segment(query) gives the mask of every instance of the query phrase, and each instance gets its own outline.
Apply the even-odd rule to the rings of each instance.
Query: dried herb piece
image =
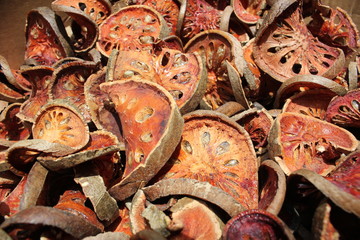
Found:
[[[264,0],[253,0],[255,1],[247,0],[232,0],[231,3],[234,9],[234,12],[239,20],[245,23],[250,24],[256,24],[260,18],[263,9],[264,9],[266,5],[266,1]]]
[[[358,144],[357,140],[351,133],[344,129],[337,126],[315,118],[303,114],[293,113],[282,113],[276,119],[272,127],[268,138],[270,155],[277,161],[287,176],[293,171],[304,168],[311,170],[319,174],[324,175],[328,174],[339,162],[337,161],[341,153],[347,153],[355,150]]]
[[[52,142],[56,143],[60,143],[72,147],[74,150],[78,150],[84,147],[89,141],[89,130],[87,125],[84,119],[77,108],[68,102],[61,100],[55,100],[43,106],[36,116],[32,129],[33,139],[43,139]]]
[[[333,99],[331,101],[328,106],[326,110],[326,114],[325,119],[329,122],[342,126],[349,127],[360,127],[360,89],[356,89],[349,91],[345,96],[337,96]]]
[[[142,214],[143,212],[146,208],[146,202],[147,200],[145,195],[143,191],[141,189],[137,191],[132,199],[130,208],[129,215],[131,230],[132,234],[136,234],[146,229],[150,229],[150,226],[148,222],[144,217]]]
[[[122,200],[134,194],[139,187],[143,186],[156,174],[169,158],[180,140],[183,123],[179,110],[172,96],[163,88],[157,84],[145,81],[127,80],[129,81],[118,81],[101,84],[100,88],[109,95],[109,97],[113,103],[121,121],[126,150],[126,164],[123,176],[119,183],[118,183],[109,190],[112,196],[118,200]]]
[[[238,239],[290,239],[295,239],[290,230],[278,217],[265,211],[261,210],[257,210],[253,209],[253,210],[244,211],[227,222],[224,230],[224,234],[223,239],[229,240]]]
[[[53,11],[46,7],[41,7],[33,10],[28,13],[26,25],[26,43],[25,60],[38,65],[45,65],[50,66],[56,62],[61,59],[72,55],[72,51],[70,46],[63,36],[61,32],[65,32],[63,25],[57,25],[62,22],[57,19]]]
[[[4,199],[3,198],[0,204],[0,215],[3,216],[11,216],[19,212],[20,203],[21,199],[27,180],[27,175],[26,175],[22,177],[20,181]]]
[[[150,7],[143,5],[139,6],[132,6],[121,8],[119,11],[112,14],[99,26],[99,37],[96,47],[104,55],[108,57],[113,49],[122,50],[151,50],[153,45],[157,39],[161,39],[169,34],[169,30],[165,21],[161,15],[157,11]]]

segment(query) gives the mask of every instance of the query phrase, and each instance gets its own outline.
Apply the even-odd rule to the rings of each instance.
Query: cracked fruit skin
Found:
[[[357,139],[348,131],[337,126],[315,118],[301,114],[295,113],[282,113],[277,118],[270,131],[269,138],[269,150],[272,157],[276,160],[287,175],[296,170],[304,168],[311,170],[321,175],[325,175],[334,169],[337,164],[337,160],[341,153],[348,153],[355,150],[358,144]]]

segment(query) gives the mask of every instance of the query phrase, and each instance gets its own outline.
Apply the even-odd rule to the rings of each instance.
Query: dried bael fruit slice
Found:
[[[221,239],[224,224],[220,218],[207,206],[205,202],[186,197],[180,199],[170,208],[171,214],[171,222],[168,224],[172,227],[176,227],[181,229],[171,235],[168,239],[174,240],[179,239],[188,239],[186,238],[195,239]]]
[[[85,102],[84,85],[88,77],[97,70],[97,65],[93,62],[89,62],[85,61],[81,62],[76,61],[64,64],[60,67],[54,71],[53,76],[49,88],[50,99],[64,99],[70,102],[79,109],[86,122],[90,122],[91,119],[88,107]]]
[[[100,157],[110,155],[120,151],[121,147],[117,139],[114,135],[109,132],[102,130],[90,132],[90,139],[85,148],[78,152],[71,154],[63,155],[59,157],[54,156],[54,154],[43,154],[36,159],[44,165],[44,166],[53,171],[59,171],[59,170],[73,167],[85,162],[96,159]],[[111,160],[114,160],[110,157],[106,160],[110,161],[109,164],[112,165]],[[113,176],[114,172],[108,172],[109,176]]]
[[[257,208],[258,198],[258,179],[257,175],[258,167],[258,163],[252,143],[248,134],[242,127],[222,114],[206,110],[198,110],[184,116],[185,123],[181,141],[170,160],[161,171],[163,178],[189,178],[208,182],[213,185],[220,188],[229,194],[247,208]]]
[[[348,153],[355,150],[358,145],[358,141],[351,133],[344,129],[337,126],[312,117],[297,113],[282,113],[277,118],[272,127],[268,138],[269,144],[269,152],[272,158],[276,160],[287,175],[296,170],[304,168],[315,172],[322,175],[326,175],[331,171],[339,164],[338,159],[342,153]]]
[[[46,7],[40,7],[29,12],[28,14],[26,26],[26,43],[25,60],[38,65],[45,65],[50,66],[56,62],[61,59],[72,55],[72,51],[70,46],[61,33],[65,31],[62,26],[58,26],[59,21],[56,20],[56,17],[53,11]]]
[[[247,24],[256,24],[260,18],[262,11],[266,6],[266,1],[264,0],[232,0],[231,3],[234,9],[234,12],[238,19],[243,22]]]
[[[23,93],[23,92],[18,89],[9,82],[9,76],[6,75],[2,69],[2,67],[4,66],[0,65],[0,100],[2,100],[8,102],[23,102],[26,97]]]
[[[251,210],[245,211],[234,217],[229,221],[226,224],[224,231],[223,240],[248,239],[257,239],[255,240],[266,239],[273,240],[278,239],[291,240],[295,240],[295,238],[291,232],[291,231],[281,219],[274,215],[265,211],[253,209]]]
[[[4,81],[8,83],[14,87],[19,91],[29,91],[31,86],[30,85],[28,81],[21,76],[17,70],[12,70],[9,65],[7,61],[4,57],[0,55],[0,70],[1,74],[5,76],[6,81]],[[3,81],[3,80],[1,81],[2,83]]]
[[[21,74],[32,84],[31,90],[31,94],[27,100],[21,105],[20,110],[16,116],[25,121],[33,122],[36,114],[40,109],[44,105],[48,102],[50,98],[49,94],[50,90],[49,87],[51,84],[53,71],[54,69],[50,67],[44,66],[37,66],[33,67],[30,67],[22,71]]]
[[[271,127],[273,123],[273,119],[270,115],[265,109],[259,110],[253,108],[248,110],[247,110],[236,115],[231,118],[242,126],[249,134],[255,148],[257,150],[266,146],[267,144],[267,138]]]
[[[165,21],[161,15],[155,9],[143,5],[139,6],[135,5],[135,6],[124,7],[117,12],[109,16],[99,27],[99,38],[97,44],[97,49],[104,55],[108,57],[113,49],[122,50],[152,50],[152,46],[156,41],[157,39],[161,39],[165,37],[169,34],[169,30]]]
[[[126,80],[100,84],[101,90],[107,93],[113,103],[121,121],[126,150],[126,164],[123,176],[121,180],[108,191],[118,200],[122,200],[134,194],[139,187],[143,186],[160,170],[171,155],[180,140],[183,125],[183,121],[178,108],[173,98],[164,88],[157,84],[145,81]]]
[[[266,160],[261,163],[259,170],[259,209],[263,209],[277,216],[282,207],[285,198],[286,188],[286,180],[285,175],[279,165],[272,160]]]
[[[328,89],[309,89],[294,95],[287,99],[283,107],[283,112],[291,112],[300,113],[317,118],[323,120],[325,119],[326,110],[330,102],[333,97],[337,96],[335,93]]]
[[[285,3],[282,1],[278,1],[274,4],[264,20],[264,24],[262,24],[255,39],[253,53],[255,61],[262,70],[277,80],[282,82],[289,78],[294,76],[307,74],[318,75],[330,78],[335,78],[345,65],[345,59],[343,51],[337,48],[331,47],[321,42],[310,33],[302,17],[301,3],[293,0]]]
[[[231,82],[229,78],[227,64],[230,64],[239,74],[241,76],[246,75],[247,84],[251,89],[253,86],[248,76],[247,71],[247,64],[242,55],[242,49],[240,44],[236,38],[229,33],[218,30],[209,30],[198,34],[189,41],[184,48],[186,52],[197,52],[202,57],[206,64],[207,72],[208,76],[207,81],[207,87],[205,95],[203,99],[204,104],[207,108],[214,109],[229,101],[237,101],[244,98],[239,94],[242,93],[241,82]]]
[[[56,0],[52,2],[52,5],[62,5],[70,7],[75,8],[84,12],[85,13],[93,20],[98,24],[102,23],[111,13],[111,3],[107,0],[80,0],[76,1],[70,0]]]
[[[315,187],[335,204],[345,211],[349,213],[353,213],[358,217],[360,217],[360,201],[359,196],[355,196],[345,191],[341,188],[334,184],[333,182],[329,181],[320,175],[312,171],[305,169],[301,169],[294,172],[289,176],[288,181],[288,187],[291,188],[296,189],[296,186],[303,183],[305,180],[305,184],[309,185],[309,183]],[[352,176],[355,181],[358,177],[356,176],[357,172],[354,171]]]
[[[314,214],[313,220],[312,223],[312,232],[314,235],[315,239],[339,239],[340,237],[339,233],[336,229],[332,223],[330,218],[331,216],[332,206],[327,202],[322,202],[317,208]]]
[[[16,186],[5,198],[1,199],[0,208],[0,212],[1,216],[11,216],[19,212],[20,202],[21,197],[24,191],[24,188],[26,184],[27,180],[27,175],[26,175],[22,177],[20,181]]]
[[[46,140],[50,142],[59,143],[69,146],[75,150],[79,150],[85,146],[89,141],[89,129],[84,119],[77,108],[66,101],[60,100],[56,100],[49,103],[42,107],[36,116],[32,129],[33,139],[42,139]]]
[[[344,87],[337,83],[329,79],[320,76],[306,75],[299,75],[301,76],[296,76],[289,79],[282,83],[276,94],[275,102],[274,103],[274,107],[277,108],[288,98],[296,93],[310,89],[322,89],[324,88],[329,90],[340,96],[344,95],[348,92]]]
[[[342,126],[351,127],[355,127],[360,128],[360,88],[350,91],[344,96],[338,96],[331,100],[326,110],[326,115],[325,119],[329,122]]]
[[[29,138],[29,137],[31,133],[30,129],[24,123],[21,119],[17,117],[18,112],[19,113],[21,105],[20,103],[14,103],[10,105],[9,105],[1,112],[0,117],[0,139],[2,139],[8,141],[14,141],[23,140]]]
[[[42,206],[35,206],[23,210],[12,217],[8,219],[1,224],[1,228],[10,234],[13,231],[17,230],[21,231],[31,238],[34,239],[38,238],[39,232],[38,231],[42,228],[47,227],[56,228],[57,230],[54,229],[57,233],[60,229],[71,236],[72,238],[81,239],[87,236],[97,235],[102,230],[87,221],[82,217],[71,214],[62,210],[50,207]],[[70,236],[59,233],[57,234],[63,239],[69,238]]]
[[[202,182],[194,179],[186,178],[178,178],[176,179],[164,179],[157,182],[153,185],[148,186],[142,189],[146,196],[149,201],[154,201],[158,199],[172,195],[184,195],[198,198],[204,200],[213,204],[221,208],[231,217],[232,217],[247,209],[227,193],[221,189],[212,185],[207,182]]]
[[[99,33],[99,29],[97,24],[91,19],[89,15],[85,14],[83,11],[76,9],[72,7],[62,5],[52,4],[52,9],[57,12],[64,13],[69,15],[73,21],[71,25],[72,33],[71,43],[73,47],[75,52],[80,53],[86,52],[93,48],[98,38]]]
[[[162,15],[168,26],[171,31],[170,33],[175,36],[176,32],[178,23],[178,18],[180,11],[181,4],[180,3],[184,4],[184,2],[175,0],[156,0],[158,1],[150,0],[133,0],[132,3],[134,4],[141,5],[145,5],[153,8],[156,10]]]
[[[120,121],[115,114],[115,110],[108,105],[106,103],[108,97],[105,93],[100,90],[100,84],[105,82],[106,73],[107,69],[103,67],[103,69],[91,75],[86,81],[84,85],[84,89],[85,101],[90,113],[91,118],[93,122],[98,129],[104,129],[112,133],[117,137],[120,142],[123,142],[123,139],[121,131]]]

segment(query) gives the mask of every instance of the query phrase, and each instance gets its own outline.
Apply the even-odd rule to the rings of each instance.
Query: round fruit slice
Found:
[[[295,239],[290,230],[281,219],[274,215],[262,210],[255,210],[251,210],[245,211],[234,217],[229,221],[227,223],[224,230],[223,240],[248,239],[263,239],[274,240],[276,239],[291,240]]]
[[[247,64],[243,58],[241,45],[235,37],[228,33],[218,30],[208,30],[210,31],[205,31],[197,35],[188,42],[185,47],[185,52],[197,52],[203,59],[205,61],[208,75],[207,82],[207,87],[205,95],[203,99],[204,105],[208,108],[215,109],[226,102],[231,101],[235,101],[243,98],[240,94],[242,91],[240,82],[231,82],[229,78],[227,62],[236,69],[240,76],[246,75],[247,69]],[[252,86],[250,88],[255,87],[249,83],[249,78],[247,84]]]
[[[269,136],[269,151],[271,156],[276,160],[287,175],[296,170],[304,168],[311,170],[321,175],[326,175],[331,171],[339,164],[336,160],[339,158],[341,153],[347,153],[355,150],[358,144],[357,140],[351,133],[344,129],[337,126],[315,118],[303,114],[293,113],[283,113],[278,116],[271,129]]]
[[[32,128],[33,139],[42,139],[46,140],[50,142],[60,143],[71,147],[74,149],[78,150],[84,147],[89,141],[89,131],[88,126],[77,108],[68,102],[61,100],[55,100],[45,105],[38,113],[35,118],[34,124]]]
[[[262,13],[262,9],[264,9],[266,5],[266,1],[264,0],[232,0],[231,3],[234,9],[234,12],[238,19],[243,22],[247,24],[256,24],[257,22],[260,18],[260,14]]]
[[[46,65],[50,66],[59,60],[68,56],[72,55],[72,51],[70,46],[61,33],[61,31],[57,23],[55,15],[53,11],[46,7],[40,7],[29,12],[27,17],[26,30],[26,43],[25,60],[34,62],[38,65]]]
[[[360,127],[360,88],[350,91],[344,96],[338,96],[331,100],[326,110],[326,120],[335,124],[343,126],[352,127]]]
[[[255,61],[262,70],[277,80],[282,82],[289,78],[294,76],[307,74],[318,75],[330,78],[334,78],[343,68],[345,59],[343,51],[337,48],[331,47],[321,42],[310,33],[302,17],[301,5],[296,1],[290,1],[286,4],[282,1],[277,1],[272,7],[260,28],[255,39],[253,53]]]
[[[170,160],[161,171],[161,174],[165,174],[162,178],[189,178],[207,182],[222,189],[231,195],[240,203],[247,208],[257,208],[258,198],[258,179],[257,175],[258,167],[258,160],[256,159],[255,152],[248,133],[238,124],[222,114],[206,110],[198,110],[184,116],[185,124],[181,142],[172,156]]]
[[[20,111],[17,115],[20,119],[32,122],[34,121],[34,117],[41,107],[47,103],[50,97],[49,94],[49,87],[52,80],[53,68],[45,66],[37,66],[35,67],[31,67],[23,70],[21,74],[26,77],[26,79],[32,84],[31,90],[31,94],[29,98],[21,105]]]
[[[140,6],[131,6],[122,8],[117,12],[109,16],[99,27],[99,38],[97,44],[97,49],[104,55],[108,57],[113,49],[122,50],[152,50],[152,46],[156,41],[157,39],[161,39],[165,37],[169,34],[169,30],[163,17],[155,10],[147,6],[142,5]]]
[[[64,99],[70,102],[76,106],[81,112],[86,122],[90,122],[91,120],[90,114],[88,108],[85,101],[84,86],[85,82],[89,76],[97,70],[97,65],[93,62],[81,61],[75,61],[64,64],[53,72],[53,79],[49,87],[50,91],[50,99]]]
[[[126,164],[122,179],[108,191],[118,200],[122,200],[130,196],[136,192],[139,187],[143,186],[160,170],[171,155],[180,140],[183,124],[183,120],[176,104],[171,95],[163,88],[157,84],[145,81],[126,80],[100,84],[101,90],[107,93],[114,104],[120,119],[126,148]]]
[[[107,0],[80,0],[76,1],[72,0],[56,0],[52,2],[52,6],[57,5],[62,5],[70,7],[75,8],[84,12],[85,13],[93,20],[98,24],[99,24],[105,20],[111,13],[111,3]]]
[[[287,99],[283,107],[283,112],[291,112],[300,113],[317,118],[323,120],[325,119],[326,110],[332,98],[336,96],[336,94],[330,90],[326,89],[310,89],[299,93]]]

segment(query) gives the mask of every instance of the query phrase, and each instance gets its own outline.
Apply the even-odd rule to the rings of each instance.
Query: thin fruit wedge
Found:
[[[207,110],[198,110],[184,116],[185,123],[181,141],[170,160],[161,171],[165,178],[188,178],[206,182],[220,188],[232,196],[244,206],[247,208],[256,208],[258,201],[258,179],[257,175],[258,167],[258,161],[255,155],[254,149],[248,134],[240,125],[225,116],[225,115]]]
[[[8,141],[15,141],[27,139],[31,134],[31,132],[29,128],[25,126],[24,122],[19,118],[17,117],[17,113],[19,113],[21,105],[20,103],[14,103],[10,105],[9,105],[1,112],[0,117],[0,139],[2,139]]]
[[[55,100],[43,106],[36,116],[32,129],[33,139],[42,139],[46,140],[50,142],[60,143],[71,147],[75,150],[79,150],[85,146],[89,141],[90,138],[89,133],[89,129],[84,119],[77,108],[68,102],[63,100]]]
[[[262,10],[266,5],[266,1],[262,0],[232,0],[231,3],[234,9],[234,13],[235,13],[238,19],[245,23],[250,24],[256,24],[260,18],[261,12],[262,14]]]
[[[72,55],[72,51],[70,46],[61,33],[65,29],[60,29],[57,23],[55,13],[48,8],[44,7],[40,7],[29,12],[27,19],[26,28],[26,43],[25,60],[38,65],[45,65],[50,66],[59,60],[68,56]]]
[[[122,179],[109,190],[113,197],[118,200],[122,200],[134,194],[138,188],[144,186],[163,166],[169,158],[180,140],[183,125],[183,121],[178,108],[171,95],[163,88],[157,84],[145,81],[127,80],[129,81],[119,81],[101,84],[100,87],[102,91],[106,92],[113,103],[121,121],[122,128],[126,150],[126,164]]]
[[[326,175],[338,165],[338,159],[342,153],[348,153],[355,150],[358,145],[358,141],[351,133],[344,129],[337,126],[304,114],[294,113],[282,113],[277,118],[272,127],[268,138],[270,155],[276,160],[287,175],[296,170],[304,168],[311,170],[321,175]]]
[[[99,38],[97,44],[97,49],[104,55],[108,57],[113,49],[122,50],[151,50],[153,45],[157,39],[161,39],[169,34],[169,30],[165,21],[161,15],[155,9],[142,5],[140,6],[131,6],[123,8],[109,16],[99,27]]]
[[[282,82],[293,76],[307,74],[318,75],[330,78],[334,78],[342,69],[345,63],[345,56],[341,49],[329,46],[321,42],[315,37],[311,33],[307,28],[302,16],[302,9],[300,3],[294,1],[289,1],[284,4],[284,1],[277,1],[272,7],[256,35],[253,52],[255,61],[260,68],[275,79]]]

